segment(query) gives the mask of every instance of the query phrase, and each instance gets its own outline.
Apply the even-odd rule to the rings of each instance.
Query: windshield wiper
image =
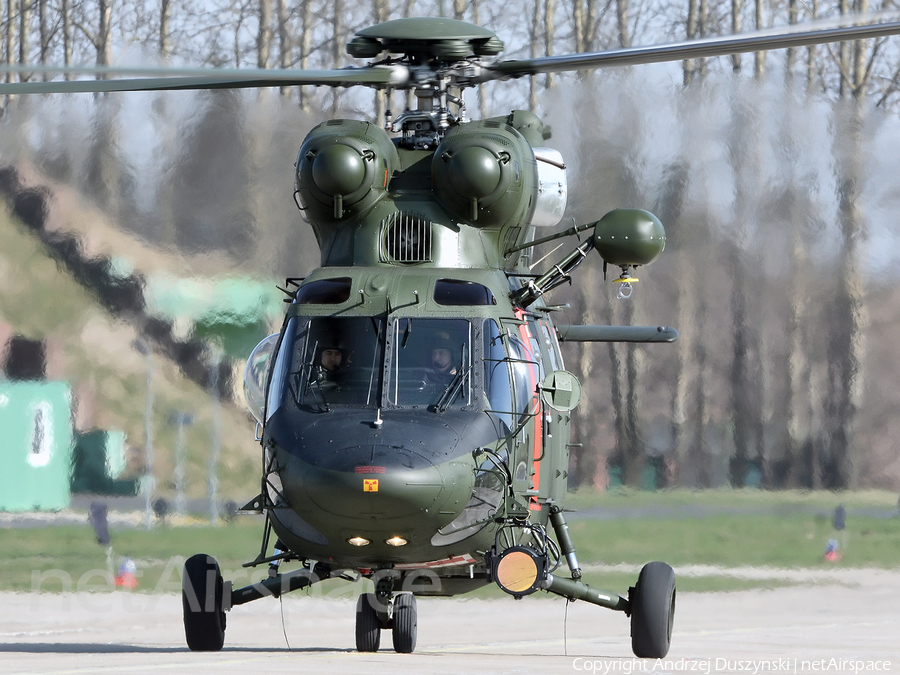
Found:
[[[435,406],[435,412],[442,413],[448,408],[450,404],[459,394],[468,377],[471,367],[460,368],[453,378],[447,386]]]
[[[306,390],[309,391],[315,388],[318,398],[322,400],[320,404],[324,412],[330,412],[330,408],[325,397],[322,385],[317,376],[315,376],[314,367],[305,365],[304,370],[308,369],[309,375]]]

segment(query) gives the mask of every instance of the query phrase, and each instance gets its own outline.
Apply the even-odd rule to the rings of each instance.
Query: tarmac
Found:
[[[415,653],[406,656],[392,651],[389,630],[382,634],[382,649],[375,654],[354,651],[354,601],[348,597],[330,598],[296,593],[278,600],[269,598],[234,608],[228,615],[225,649],[215,653],[194,653],[185,648],[180,595],[121,591],[62,594],[0,593],[0,661],[4,675],[23,673],[241,673],[303,672],[355,675],[457,673],[517,674],[596,673],[900,673],[900,571],[834,569],[817,572],[760,569],[722,570],[704,569],[675,570],[681,575],[718,573],[797,584],[781,588],[723,593],[678,593],[673,643],[665,660],[634,659],[630,648],[629,623],[624,614],[540,594],[522,599],[419,599],[418,644]]]

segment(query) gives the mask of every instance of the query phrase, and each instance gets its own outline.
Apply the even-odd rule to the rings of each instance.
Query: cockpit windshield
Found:
[[[378,404],[383,356],[384,319],[376,317],[320,317],[308,318],[296,317],[288,327],[292,334],[285,336],[279,355],[286,349],[290,349],[290,363],[282,385],[287,395],[300,405],[327,409],[330,404],[371,405]]]
[[[425,408],[436,412],[462,407],[482,409],[498,416],[509,428],[522,405],[517,405],[512,392],[521,388],[524,396],[531,392],[516,380],[516,388],[512,387],[508,355],[496,323],[489,319],[397,317],[313,317],[293,316],[288,322],[272,368],[266,408],[268,418],[287,401],[316,412],[327,411],[333,405]]]
[[[472,325],[467,319],[398,318],[393,324],[391,335],[392,357],[389,380],[388,397],[391,404],[401,406],[435,406],[439,409],[469,405],[472,401],[473,392]]]

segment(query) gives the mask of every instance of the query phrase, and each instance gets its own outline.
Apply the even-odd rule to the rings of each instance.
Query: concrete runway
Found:
[[[518,601],[503,597],[493,600],[419,599],[418,647],[412,656],[393,653],[389,631],[382,634],[382,650],[374,654],[356,653],[354,646],[354,601],[347,597],[332,599],[295,594],[280,601],[267,599],[235,608],[229,613],[225,649],[218,653],[191,653],[184,645],[180,595],[119,592],[61,594],[0,594],[0,662],[4,675],[27,673],[271,673],[279,671],[359,675],[446,673],[671,673],[900,673],[900,572],[849,570],[830,573],[794,573],[804,584],[776,590],[678,594],[672,649],[663,662],[631,658],[628,620],[624,615],[580,602],[570,604],[542,594]],[[792,577],[791,572],[748,570],[746,576]]]

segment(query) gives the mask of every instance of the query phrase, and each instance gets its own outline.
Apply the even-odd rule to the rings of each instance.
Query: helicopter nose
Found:
[[[370,446],[365,448],[345,448],[340,452],[350,461],[340,468],[315,467],[308,473],[304,482],[306,496],[320,509],[337,517],[367,522],[403,519],[424,514],[435,520],[450,522],[462,509],[471,493],[474,477],[472,466],[461,458],[437,464],[418,452],[416,458],[401,448]]]

